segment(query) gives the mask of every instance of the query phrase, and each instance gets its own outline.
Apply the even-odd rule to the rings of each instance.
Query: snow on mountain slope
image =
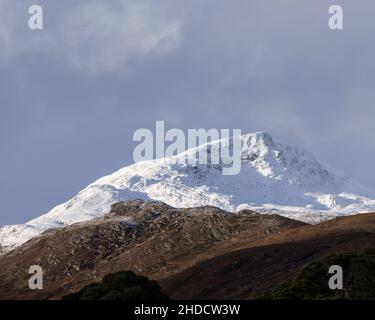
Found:
[[[208,148],[210,155],[219,152],[219,148],[231,148],[230,140],[219,140],[192,149],[173,157],[141,162],[125,167],[110,175],[102,178],[91,184],[80,192],[72,199],[56,207],[49,212],[23,225],[5,226],[0,229],[0,246],[5,250],[11,249],[50,228],[57,228],[98,217],[109,211],[111,203],[134,199],[148,199],[159,200],[177,208],[210,205],[232,212],[249,208],[265,213],[274,212],[294,219],[313,223],[339,216],[363,212],[375,211],[375,191],[366,188],[342,172],[320,164],[311,154],[299,148],[274,142],[271,136],[265,132],[242,135],[242,165],[240,174],[232,176],[222,174],[223,163],[215,165],[188,165],[186,159],[193,157],[203,148]]]

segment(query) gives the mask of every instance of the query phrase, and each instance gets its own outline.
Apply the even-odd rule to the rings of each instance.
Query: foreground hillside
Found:
[[[267,236],[304,225],[303,223],[275,215],[263,215],[246,210],[234,215],[214,207],[206,207],[187,209],[176,209],[160,202],[136,200],[113,205],[110,213],[101,218],[73,225],[63,229],[51,230],[39,237],[33,239],[22,246],[0,258],[0,299],[35,298],[40,299],[55,298],[80,289],[91,282],[99,280],[106,274],[123,270],[131,270],[157,280],[176,274],[200,262],[243,246],[244,247]],[[32,291],[28,289],[28,267],[35,264],[40,265],[44,270],[44,290]]]
[[[297,275],[300,270],[307,264],[334,254],[353,252],[361,252],[375,248],[375,213],[370,213],[340,218],[316,225],[309,225],[287,230],[281,233],[272,235],[250,244],[248,248],[227,253],[213,258],[198,264],[176,275],[163,280],[162,284],[174,299],[220,299],[224,298],[231,299],[251,299],[269,292],[278,285],[288,281]]]
[[[58,299],[67,294],[78,291],[90,283],[99,282],[105,275],[120,271],[130,270],[158,281],[169,296],[175,299],[251,299],[270,292],[277,286],[295,277],[304,265],[314,260],[324,258],[332,254],[348,252],[358,252],[375,247],[375,214],[362,214],[341,218],[315,225],[309,225],[277,215],[261,214],[248,210],[233,214],[214,207],[205,207],[185,209],[177,209],[160,202],[136,200],[114,204],[109,213],[100,218],[59,229],[51,230],[29,241],[22,246],[0,257],[0,299]],[[28,267],[37,264],[44,269],[44,290],[28,290]]]

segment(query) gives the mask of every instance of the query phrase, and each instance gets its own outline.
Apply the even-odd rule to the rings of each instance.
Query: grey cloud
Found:
[[[175,1],[167,0],[158,1],[116,0],[105,2],[97,0],[85,1],[74,1],[68,0],[61,4],[41,2],[45,17],[44,22],[44,31],[31,35],[27,27],[27,9],[32,2],[24,0],[14,5],[14,1],[5,0],[2,6],[7,14],[5,21],[1,22],[0,38],[4,48],[3,55],[9,58],[23,55],[47,52],[52,55],[58,56],[76,68],[88,68],[92,71],[99,72],[102,68],[111,70],[124,67],[133,60],[141,60],[152,54],[164,54],[178,47],[180,40],[180,33],[186,13],[185,5],[177,5]]]
[[[359,4],[352,1],[335,1],[345,7],[345,31],[333,32],[327,28],[329,2],[323,0],[311,1],[214,0],[188,1],[161,0],[113,1],[24,1],[3,0],[4,16],[0,23],[0,172],[0,190],[4,200],[0,223],[23,222],[48,210],[54,205],[65,200],[93,180],[131,162],[133,131],[139,128],[154,128],[156,120],[165,120],[168,127],[191,128],[241,128],[243,132],[269,131],[276,140],[298,144],[313,152],[319,159],[347,172],[364,183],[375,188],[375,174],[372,169],[375,155],[374,142],[374,64],[375,48],[371,33],[375,26],[373,17],[374,1],[364,0]],[[45,31],[31,34],[26,25],[28,4],[41,3],[45,9]]]

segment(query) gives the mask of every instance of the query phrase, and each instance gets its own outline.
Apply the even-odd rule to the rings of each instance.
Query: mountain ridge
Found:
[[[368,189],[340,171],[323,165],[304,149],[275,142],[269,133],[258,132],[241,136],[242,148],[240,174],[235,176],[222,176],[223,161],[219,164],[197,165],[188,165],[188,159],[195,157],[205,147],[210,153],[219,152],[220,147],[230,148],[230,139],[222,139],[199,146],[172,157],[140,162],[125,167],[110,175],[104,176],[86,187],[70,200],[54,208],[48,213],[21,225],[5,226],[0,229],[0,247],[4,251],[10,250],[51,228],[60,228],[77,222],[86,221],[100,216],[109,211],[111,204],[121,201],[137,199],[162,201],[174,207],[184,208],[211,205],[230,212],[236,212],[246,209],[254,210],[263,213],[275,213],[304,222],[315,223],[339,216],[363,212],[375,211],[375,191]]]

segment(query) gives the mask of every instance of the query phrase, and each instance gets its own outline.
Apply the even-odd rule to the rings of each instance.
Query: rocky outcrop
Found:
[[[306,224],[276,215],[264,215],[248,210],[233,214],[214,207],[206,207],[183,209],[176,209],[161,202],[136,200],[113,204],[111,211],[100,218],[58,229],[52,229],[29,241],[22,246],[0,257],[0,299],[54,299],[73,291],[77,291],[89,283],[102,279],[104,275],[123,270],[131,270],[157,280],[175,275],[205,260],[242,248],[248,247],[252,243],[274,234]],[[44,289],[33,291],[28,288],[28,270],[30,265],[40,265],[44,271]]]

